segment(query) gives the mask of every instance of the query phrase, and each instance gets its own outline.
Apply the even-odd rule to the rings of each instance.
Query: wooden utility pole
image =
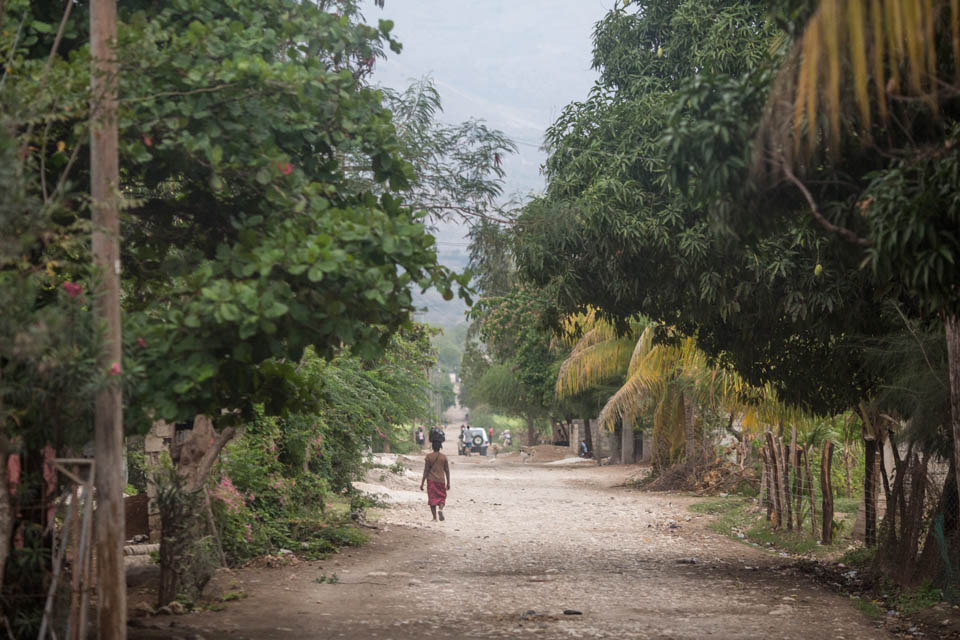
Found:
[[[91,189],[93,232],[92,246],[94,262],[102,281],[95,297],[97,314],[106,324],[106,340],[100,362],[101,370],[115,377],[107,387],[98,393],[95,404],[97,535],[98,632],[100,640],[122,640],[126,638],[126,587],[123,560],[124,522],[122,465],[123,457],[122,395],[119,377],[121,373],[122,347],[120,300],[120,273],[119,228],[117,196],[119,190],[117,109],[117,67],[113,46],[116,39],[116,0],[90,0],[90,30],[92,62],[91,81]]]

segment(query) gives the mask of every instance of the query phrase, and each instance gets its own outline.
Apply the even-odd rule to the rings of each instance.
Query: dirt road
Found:
[[[383,474],[382,490],[394,505],[379,514],[379,529],[369,546],[322,561],[275,569],[237,571],[236,586],[251,597],[228,605],[225,611],[149,619],[149,625],[161,624],[167,637],[278,639],[337,638],[583,638],[804,638],[861,639],[889,637],[843,599],[804,579],[771,570],[784,560],[776,555],[740,545],[705,529],[709,517],[690,514],[686,508],[693,499],[638,492],[616,487],[624,478],[625,468],[562,464],[520,464],[519,458],[458,457],[451,454],[453,481],[444,523],[430,523],[424,495],[417,490],[420,466],[401,477]],[[336,584],[317,583],[319,576],[339,578]],[[564,610],[579,610],[580,615],[564,615]],[[158,633],[141,629],[131,635]]]

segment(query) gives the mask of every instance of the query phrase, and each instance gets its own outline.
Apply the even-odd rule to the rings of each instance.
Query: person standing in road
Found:
[[[444,521],[443,509],[445,505],[446,494],[450,487],[450,469],[448,459],[441,451],[441,442],[431,441],[433,451],[425,456],[424,470],[419,490],[423,491],[425,481],[427,488],[428,502],[434,521]]]
[[[423,428],[422,426],[419,426],[416,433],[416,443],[422,448],[425,442],[425,438]]]

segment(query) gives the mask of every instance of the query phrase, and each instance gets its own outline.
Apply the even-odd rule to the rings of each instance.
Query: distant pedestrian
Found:
[[[425,481],[427,488],[428,502],[434,521],[444,521],[443,509],[445,505],[446,494],[450,487],[450,469],[447,457],[441,451],[441,442],[432,441],[433,452],[426,455],[423,474],[419,490],[423,491]]]
[[[416,443],[422,448],[425,442],[425,438],[423,428],[422,426],[419,426],[416,432]]]
[[[491,427],[489,428],[488,429],[488,437],[490,443],[494,442],[494,432],[492,427]]]

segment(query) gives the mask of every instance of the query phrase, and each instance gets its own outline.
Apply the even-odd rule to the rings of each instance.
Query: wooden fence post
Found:
[[[770,462],[770,494],[773,499],[773,527],[778,529],[782,522],[782,514],[781,489],[782,479],[779,472],[778,458],[777,451],[778,447],[772,433],[768,431],[766,437],[767,456]]]
[[[831,476],[831,470],[834,444],[829,440],[825,442],[822,453],[821,470],[822,514],[822,531],[821,542],[825,545],[832,544],[833,534],[833,526],[834,504]]]
[[[807,486],[811,511],[811,530],[813,535],[817,534],[817,516],[814,491],[812,474],[809,457],[809,453],[813,451],[813,446],[811,445],[808,450],[802,450],[804,460],[804,464],[806,476],[806,484]]]

